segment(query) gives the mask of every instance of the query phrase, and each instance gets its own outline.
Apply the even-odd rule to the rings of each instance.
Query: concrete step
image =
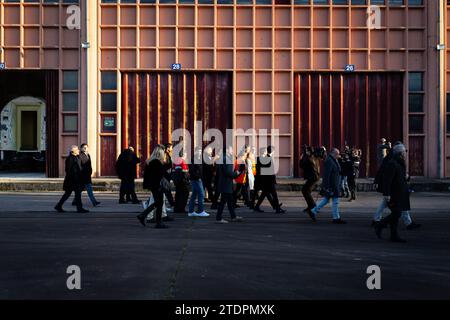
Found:
[[[34,179],[4,178],[0,178],[0,191],[33,191],[37,192],[48,191],[62,191],[64,178],[40,178]],[[411,178],[411,188],[417,192],[450,192],[450,179]],[[94,178],[93,183],[94,191],[119,191],[120,185],[120,180],[112,178]],[[306,180],[298,178],[278,178],[277,190],[284,191],[300,191]],[[357,179],[357,187],[359,192],[368,192],[373,191],[373,179],[369,178],[367,179]],[[136,179],[136,191],[142,191],[142,179]]]

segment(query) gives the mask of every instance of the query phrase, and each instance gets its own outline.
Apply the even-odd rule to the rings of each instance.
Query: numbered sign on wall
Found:
[[[181,64],[179,63],[176,63],[172,64],[172,70],[181,70]]]
[[[354,72],[355,70],[355,65],[346,65],[344,71],[347,72]]]
[[[6,68],[5,63],[4,62],[0,62],[0,70],[2,70]]]

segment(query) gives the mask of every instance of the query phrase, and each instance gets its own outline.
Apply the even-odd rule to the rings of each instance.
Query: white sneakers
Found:
[[[204,211],[200,213],[192,212],[187,214],[189,215],[187,216],[192,217],[207,217],[211,216],[206,212]]]

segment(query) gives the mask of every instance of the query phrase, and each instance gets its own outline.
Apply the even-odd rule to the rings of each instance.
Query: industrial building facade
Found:
[[[449,5],[445,0],[150,0],[95,1],[0,0],[0,81],[1,138],[0,145],[2,170],[9,170],[22,159],[25,167],[43,166],[48,177],[63,176],[68,146],[88,142],[96,176],[115,176],[114,162],[121,150],[131,144],[145,160],[154,144],[170,141],[173,129],[185,128],[192,132],[195,120],[202,121],[203,128],[277,129],[279,142],[279,176],[297,176],[299,155],[303,144],[331,147],[356,146],[363,150],[361,176],[373,176],[376,166],[376,147],[380,137],[404,141],[408,149],[409,171],[412,176],[450,177],[450,98],[450,65],[447,39],[450,34]]]

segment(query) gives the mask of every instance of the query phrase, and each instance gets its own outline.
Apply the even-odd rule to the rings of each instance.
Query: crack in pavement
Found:
[[[194,218],[186,231],[186,241],[181,250],[180,256],[177,262],[175,272],[173,273],[171,278],[169,282],[169,286],[166,293],[164,297],[164,300],[169,300],[175,298],[174,293],[176,285],[178,275],[180,272],[183,264],[184,258],[188,248],[190,239],[190,235],[193,229],[194,225],[196,219]]]

